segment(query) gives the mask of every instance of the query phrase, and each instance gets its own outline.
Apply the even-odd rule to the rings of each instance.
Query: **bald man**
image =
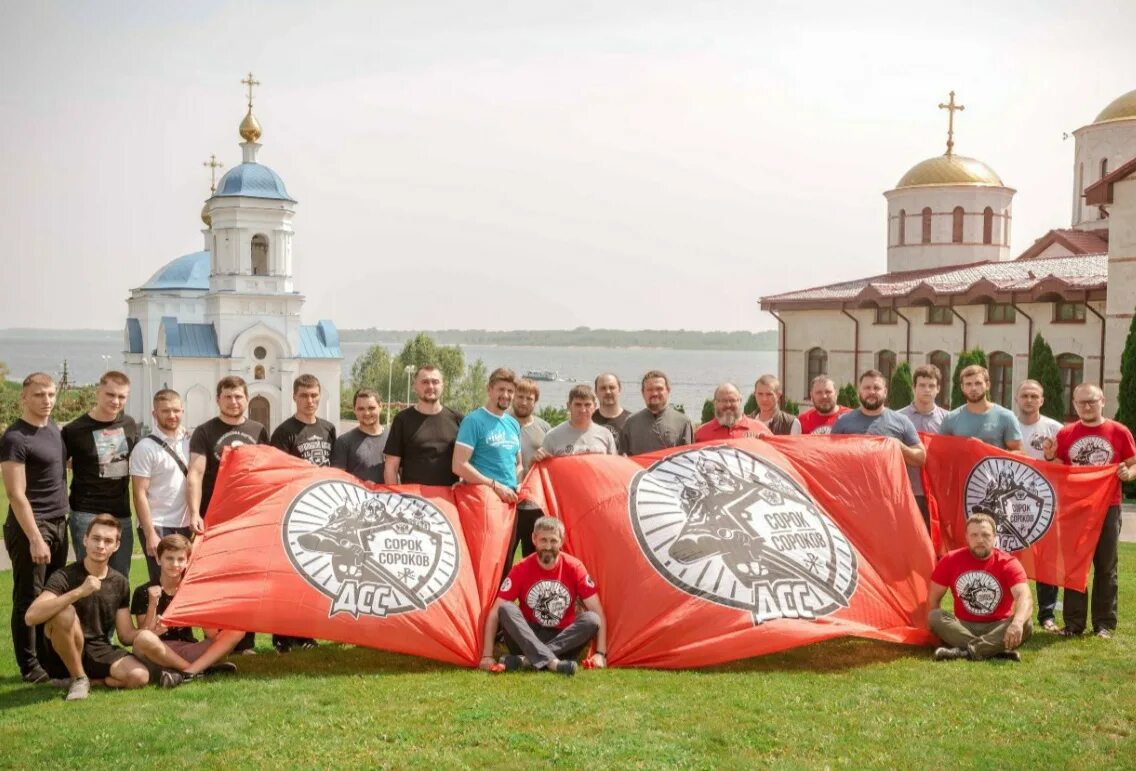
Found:
[[[695,442],[747,437],[771,436],[772,433],[766,425],[759,420],[747,417],[744,413],[744,403],[739,389],[733,383],[722,383],[715,390],[713,399],[715,418],[700,427],[694,437]]]

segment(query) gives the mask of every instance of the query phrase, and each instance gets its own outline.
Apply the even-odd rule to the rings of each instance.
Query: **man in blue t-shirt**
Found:
[[[960,387],[966,399],[966,404],[950,412],[941,424],[940,434],[975,438],[1001,449],[1016,452],[1022,450],[1022,433],[1016,416],[1009,410],[988,400],[987,395],[990,384],[989,374],[986,368],[980,365],[970,365],[960,372]]]
[[[506,504],[517,501],[516,489],[522,464],[521,453],[521,430],[518,421],[508,413],[516,387],[516,374],[508,368],[498,368],[490,374],[485,405],[463,418],[459,429],[453,453],[452,470],[464,483],[488,485]]]
[[[897,441],[903,455],[914,490],[919,476],[919,468],[925,464],[926,452],[912,421],[907,417],[884,406],[888,392],[887,382],[882,373],[873,368],[860,375],[858,392],[860,408],[844,413],[836,421],[831,430],[832,435],[845,434],[872,435],[890,437]]]

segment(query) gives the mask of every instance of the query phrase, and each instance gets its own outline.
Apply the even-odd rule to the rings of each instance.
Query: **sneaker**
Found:
[[[523,669],[532,669],[531,665],[525,657],[521,655],[506,655],[501,658],[500,662],[504,667],[507,672],[517,671]]]
[[[91,685],[88,676],[80,676],[82,677],[73,678],[69,686],[68,691],[65,697],[65,701],[74,701],[86,699],[89,694]]]
[[[24,683],[31,684],[40,684],[48,682],[51,680],[50,676],[42,667],[37,664],[34,667],[23,673],[22,678]]]
[[[1053,618],[1046,618],[1041,624],[1042,630],[1048,633],[1059,635],[1061,635],[1062,631]]]
[[[308,638],[300,638],[296,640],[294,647],[301,649],[314,649],[318,647],[316,640]]]
[[[578,665],[576,661],[568,660],[560,660],[551,671],[568,676],[572,676],[575,675],[578,669]]]
[[[252,648],[248,648],[239,652],[240,654],[246,656],[253,656],[259,654],[256,650]]]
[[[1098,638],[1104,640],[1111,640],[1113,636],[1112,630],[1105,628],[1099,628],[1093,634]]]
[[[273,646],[278,654],[285,654],[291,651],[293,647],[293,641],[289,638],[283,638],[283,637],[273,641]]]
[[[935,661],[942,661],[964,659],[970,659],[969,651],[965,648],[945,647],[940,647],[935,650],[933,657]]]
[[[205,669],[202,674],[206,676],[235,674],[238,670],[237,664],[226,661],[221,661]]]
[[[159,687],[165,689],[171,689],[192,681],[197,677],[189,672],[181,672],[167,669],[162,671],[159,680]]]
[[[996,655],[995,658],[1008,660],[1020,663],[1022,659],[1019,651],[1015,650],[1007,650],[1009,651],[1004,651]]]

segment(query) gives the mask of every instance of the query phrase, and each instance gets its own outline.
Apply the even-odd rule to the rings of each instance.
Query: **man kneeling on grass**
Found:
[[[996,522],[988,513],[974,513],[966,521],[967,547],[954,550],[942,558],[933,570],[929,591],[929,627],[950,647],[940,647],[934,653],[935,660],[967,659],[978,660],[994,657],[1020,661],[1020,654],[1016,649],[1031,636],[1032,599],[1025,570],[1014,556],[995,548]],[[939,609],[940,603],[949,586],[954,596],[954,614]]]
[[[536,551],[513,566],[500,588],[496,605],[486,620],[481,668],[493,672],[533,669],[572,675],[577,671],[576,658],[592,638],[596,637],[597,649],[592,660],[600,669],[606,665],[606,633],[603,613],[595,585],[582,563],[574,557],[560,552],[565,530],[558,518],[544,516],[534,523],[532,536]],[[496,663],[492,656],[498,625],[503,629],[510,653]],[[582,601],[585,611],[576,615],[577,598]]]
[[[92,677],[114,688],[140,688],[147,684],[149,676],[146,666],[124,649],[109,642],[109,632],[114,629],[123,645],[134,643],[137,633],[128,611],[129,586],[126,578],[109,566],[109,560],[119,546],[122,526],[118,517],[100,513],[90,521],[83,538],[84,558],[51,574],[42,592],[26,611],[25,621],[28,626],[44,625],[44,635],[40,637],[39,661],[52,678],[70,678],[66,701],[85,699],[89,693]]]
[[[162,615],[172,600],[184,575],[192,549],[190,541],[182,535],[172,534],[161,539],[156,549],[160,580],[139,586],[134,593],[130,610],[134,614],[139,631],[134,641],[134,652],[137,658],[149,666],[151,677],[163,688],[172,688],[205,675],[236,672],[236,664],[221,660],[234,649],[244,636],[243,632],[228,630],[205,630],[205,640],[198,641],[191,627],[166,627],[162,621]]]

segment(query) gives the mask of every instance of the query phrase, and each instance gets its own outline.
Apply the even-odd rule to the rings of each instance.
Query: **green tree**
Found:
[[[1042,414],[1063,422],[1065,417],[1064,391],[1058,366],[1052,349],[1039,332],[1032,342],[1028,371],[1028,378],[1036,380],[1042,385],[1044,400],[1041,410]],[[1128,356],[1127,345],[1123,356]],[[1128,345],[1133,344],[1130,338]]]
[[[714,408],[714,402],[710,399],[706,399],[702,407],[701,416],[701,422],[704,423],[714,419],[715,415]]]
[[[399,382],[399,376],[405,377],[401,370],[395,373],[392,358],[383,345],[373,345],[356,359],[352,366],[350,380],[351,392],[363,388],[371,388],[384,395],[384,401],[390,401],[392,397],[391,390],[398,391],[394,388]]]
[[[913,388],[912,371],[909,363],[905,361],[898,365],[893,373],[888,390],[888,406],[895,411],[910,405],[914,398]]]
[[[453,386],[447,388],[445,402],[447,406],[464,414],[472,411],[483,405],[486,399],[486,389],[488,382],[488,369],[481,359],[477,360],[469,366],[464,376],[458,379],[449,381]]]
[[[1119,386],[1117,410],[1115,419],[1125,425],[1131,430],[1136,430],[1136,315],[1132,320],[1121,359],[1121,378]]]
[[[407,341],[395,360],[395,371],[402,372],[405,379],[405,368],[409,366],[417,367],[427,364],[431,364],[439,368],[443,376],[445,393],[453,394],[465,374],[464,354],[459,346],[439,346],[427,333],[420,333],[412,339]]]
[[[568,420],[569,417],[567,408],[549,404],[541,408],[538,412],[538,416],[546,421],[550,426],[554,427]]]
[[[758,412],[758,406],[756,400],[755,394],[751,393],[745,403],[744,408],[745,415],[756,416]]]
[[[0,383],[6,382],[8,380],[10,373],[10,369],[6,362],[0,361]]]
[[[795,416],[798,416],[800,412],[800,407],[799,403],[791,399],[786,399],[782,408],[784,412],[788,413]]]
[[[957,407],[965,403],[966,399],[961,390],[960,374],[962,370],[969,366],[976,364],[983,366],[987,366],[986,356],[983,350],[979,348],[961,352],[958,357],[952,377],[951,408]]]
[[[851,383],[847,383],[839,389],[836,402],[840,405],[854,409],[859,408],[859,401],[856,386]]]

